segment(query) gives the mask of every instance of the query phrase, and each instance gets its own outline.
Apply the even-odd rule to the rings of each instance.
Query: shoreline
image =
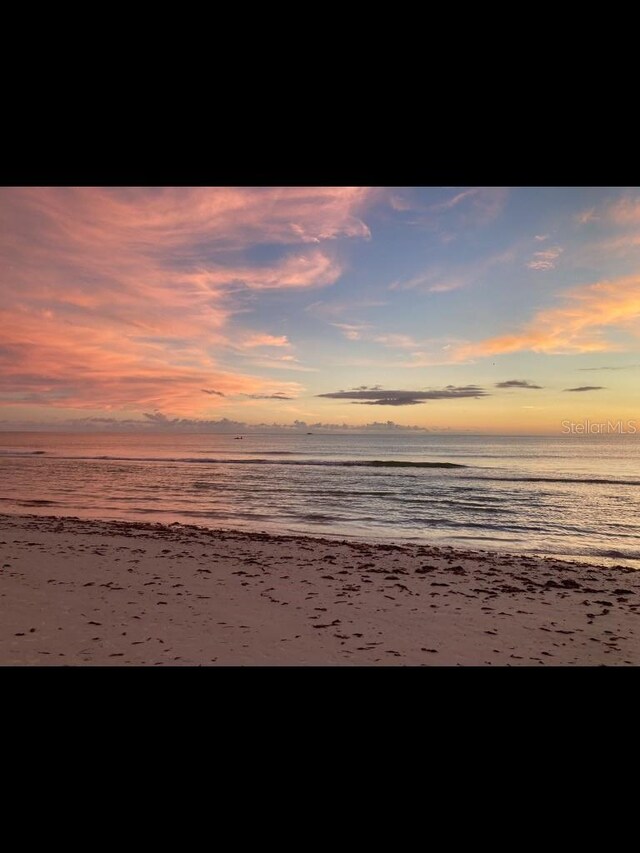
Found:
[[[0,665],[566,665],[640,665],[640,574],[633,568],[451,546],[358,540],[309,534],[274,534],[236,529],[213,529],[187,524],[84,519],[76,517],[0,514],[0,597],[3,613],[0,628]]]
[[[459,545],[437,544],[417,538],[395,538],[386,534],[332,534],[323,535],[311,531],[281,530],[260,530],[249,527],[213,527],[202,524],[192,524],[181,521],[137,521],[125,518],[105,518],[27,513],[0,512],[0,531],[6,520],[13,519],[34,520],[55,523],[73,522],[98,526],[103,525],[152,533],[164,530],[178,531],[182,530],[251,538],[255,536],[281,541],[311,540],[340,545],[367,545],[372,548],[392,546],[401,550],[417,549],[489,556],[499,559],[516,559],[528,561],[551,562],[558,565],[579,566],[603,571],[618,570],[640,574],[640,569],[623,563],[613,563],[614,557],[608,557],[609,563],[600,563],[593,561],[586,555],[564,555],[529,553],[496,548],[463,547]]]
[[[180,511],[170,514],[175,520],[161,519],[151,511],[147,515],[148,521],[137,520],[120,514],[100,517],[91,515],[64,515],[46,514],[47,510],[52,513],[56,509],[46,501],[34,500],[31,506],[21,506],[15,512],[4,507],[0,513],[0,519],[13,517],[77,521],[99,524],[129,525],[133,527],[156,529],[165,527],[201,530],[212,532],[256,534],[285,539],[289,538],[318,539],[340,543],[349,542],[368,544],[372,546],[392,544],[402,548],[420,547],[494,555],[500,557],[523,559],[552,560],[558,563],[579,564],[604,570],[620,569],[640,572],[640,564],[635,566],[636,558],[608,555],[590,556],[586,553],[576,554],[548,552],[514,550],[492,544],[483,537],[465,536],[469,546],[446,535],[426,539],[420,536],[404,536],[376,530],[358,532],[349,530],[324,535],[305,526],[298,530],[295,526],[280,524],[269,524],[260,529],[255,522],[239,520],[229,527],[211,525],[211,523],[195,523],[180,518]],[[30,509],[39,509],[43,512],[26,512]],[[481,542],[488,547],[478,547]]]

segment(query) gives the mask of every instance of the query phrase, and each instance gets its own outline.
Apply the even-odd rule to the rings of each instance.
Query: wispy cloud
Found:
[[[587,224],[590,222],[596,221],[600,218],[596,215],[596,211],[595,206],[575,214],[575,218],[578,223],[582,225]]]
[[[346,315],[352,316],[362,309],[384,307],[389,303],[385,300],[375,299],[356,299],[347,301],[333,300],[318,300],[308,305],[304,310],[308,313],[323,319],[335,319]]]
[[[371,326],[364,324],[333,323],[332,323],[331,325],[341,330],[346,338],[353,341],[360,340],[363,336],[363,332],[371,328]]]
[[[373,339],[375,342],[380,343],[389,348],[402,349],[414,349],[419,348],[422,344],[409,335],[401,334],[391,334],[374,335]]]
[[[558,307],[540,311],[519,331],[460,346],[455,353],[455,359],[462,360],[482,356],[526,350],[558,354],[605,351],[620,349],[620,345],[604,338],[605,331],[615,327],[637,333],[640,316],[640,276],[628,276],[575,288],[563,294],[563,304]]]
[[[202,392],[209,395],[214,395],[222,397],[226,396],[223,392],[212,389],[201,389]]]
[[[389,285],[389,290],[415,290],[426,293],[444,293],[465,288],[474,282],[482,271],[476,267],[474,271],[468,270],[453,269],[446,271],[440,267],[403,280],[396,280]]]
[[[270,369],[271,370],[284,370],[302,372],[317,372],[318,368],[305,365],[301,363],[294,356],[288,355],[278,356],[262,355],[255,357],[252,352],[246,363],[252,366]]]
[[[535,252],[526,265],[529,269],[546,271],[554,268],[557,260],[563,251],[563,248],[558,245],[547,250]]]
[[[583,371],[612,371],[625,370],[640,367],[640,365],[636,364],[629,364],[631,365],[615,366],[606,366],[583,368],[578,368],[578,370]]]
[[[483,259],[468,264],[436,265],[407,279],[398,279],[389,284],[389,290],[414,290],[427,293],[442,293],[468,287],[490,272],[494,267],[511,262],[516,256],[517,249],[513,247],[504,251],[494,253]]]
[[[394,363],[394,366],[404,368],[421,368],[463,363],[472,361],[472,356],[464,354],[464,348],[469,344],[458,339],[441,339],[439,340],[429,340],[422,343],[419,349],[413,350],[408,357]]]
[[[617,255],[623,258],[628,257],[632,251],[637,258],[637,251],[640,247],[640,231],[635,231],[627,229],[620,233],[588,244],[583,247],[582,254],[591,261],[595,259],[602,259],[603,256],[612,255]]]
[[[265,379],[220,369],[216,360],[230,345],[225,330],[230,318],[239,311],[238,292],[315,288],[335,283],[343,267],[335,248],[337,239],[369,239],[370,232],[361,215],[376,193],[359,188],[315,188],[168,188],[164,189],[30,188],[0,188],[0,267],[3,289],[0,323],[3,328],[3,349],[0,353],[0,400],[10,404],[28,401],[60,406],[155,407],[181,412],[196,412],[206,403],[201,389],[220,388],[220,395],[209,394],[208,407],[222,394],[257,393]],[[286,346],[282,337],[265,335],[247,346]],[[262,244],[274,247],[267,261],[256,261],[250,250]]]
[[[493,221],[503,209],[508,195],[508,189],[496,187],[476,187],[455,192],[452,196],[441,202],[437,202],[428,206],[427,213],[454,213],[461,225],[485,225]]]
[[[625,226],[636,225],[640,225],[640,196],[633,197],[627,196],[608,206],[606,213],[608,218],[616,224]]]
[[[442,202],[434,204],[429,207],[429,210],[434,211],[438,211],[451,210],[463,201],[476,198],[482,191],[480,188],[472,188],[458,193],[446,200]]]
[[[389,197],[389,203],[393,210],[401,212],[415,210],[415,202],[409,198],[407,191],[402,192],[392,191]]]
[[[542,389],[542,387],[527,380],[509,380],[501,382],[495,384],[495,387],[500,388],[515,388],[538,389]]]
[[[249,348],[260,347],[289,347],[290,343],[287,338],[287,336],[275,336],[264,333],[256,333],[243,340],[242,346]]]
[[[388,201],[391,208],[401,214],[406,214],[405,219],[407,224],[430,229],[440,233],[447,241],[454,238],[457,232],[466,229],[486,226],[495,220],[503,210],[508,197],[508,189],[498,187],[452,188],[448,197],[430,201],[419,198],[412,189],[398,189],[387,191]]]
[[[592,222],[599,222],[599,232],[607,235],[587,246],[582,251],[597,257],[605,253],[623,253],[628,250],[640,247],[640,196],[635,192],[626,194],[621,198],[611,201],[604,202],[600,205],[578,214],[577,219],[578,223],[582,225]]]
[[[444,293],[460,289],[465,286],[465,282],[463,281],[453,279],[448,281],[442,281],[429,287],[428,290],[432,293]]]
[[[365,341],[380,344],[386,348],[399,351],[410,351],[410,360],[394,362],[393,367],[419,367],[453,363],[460,360],[455,354],[457,347],[461,346],[464,342],[458,339],[444,338],[419,340],[410,335],[395,332],[381,333],[377,332],[373,326],[366,324],[344,324],[332,323],[331,325],[340,328],[347,339],[354,341]],[[349,366],[365,366],[364,362],[357,362],[350,360]],[[369,366],[376,366],[377,362],[368,362]]]

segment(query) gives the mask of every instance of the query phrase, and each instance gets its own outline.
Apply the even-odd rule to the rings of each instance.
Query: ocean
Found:
[[[30,432],[0,432],[0,512],[187,524],[280,533],[301,533],[326,537],[409,542],[557,557],[606,565],[617,564],[640,569],[640,437],[629,434],[540,436],[457,436],[393,431],[364,434],[284,434],[250,433],[242,436],[213,434],[85,434]]]

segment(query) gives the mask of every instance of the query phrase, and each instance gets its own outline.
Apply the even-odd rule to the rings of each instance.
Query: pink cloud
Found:
[[[342,271],[340,264],[334,259],[317,248],[311,251],[286,257],[281,263],[268,267],[231,270],[234,278],[230,279],[230,271],[220,268],[214,275],[213,280],[220,284],[235,280],[241,281],[249,287],[257,289],[288,288],[305,288],[333,284],[339,277]]]
[[[290,344],[286,336],[274,336],[269,334],[257,333],[243,340],[243,346],[251,348],[267,346],[272,347],[289,347]]]
[[[548,249],[549,250],[535,252],[526,265],[529,269],[546,271],[555,268],[556,262],[559,257],[563,252],[563,248],[559,246],[555,246]]]
[[[194,238],[203,237],[237,247],[261,243],[295,244],[344,237],[370,237],[369,229],[358,215],[375,193],[369,189],[341,187],[309,188],[162,188],[157,190],[134,188],[24,188],[3,190],[3,197],[10,203],[12,212],[29,227],[33,224],[28,218],[28,211],[36,211],[49,236],[56,234],[76,247],[106,242],[119,245],[133,241],[138,247],[179,246],[192,243]]]
[[[137,409],[153,406],[181,414],[196,410],[207,410],[224,405],[223,399],[202,398],[202,387],[214,387],[225,395],[261,392],[265,381],[258,377],[221,370],[195,346],[167,353],[166,348],[140,345],[134,346],[116,330],[75,327],[64,322],[60,327],[55,318],[35,317],[28,312],[0,312],[0,321],[6,330],[0,350],[0,401],[5,405],[32,403],[76,408]],[[284,382],[278,384],[278,392],[291,394],[299,391],[299,384]]]
[[[631,198],[626,196],[608,207],[608,218],[616,224],[625,226],[628,225],[640,225],[640,197]]]
[[[214,386],[225,394],[260,393],[265,381],[249,375],[229,373],[216,367],[216,353],[227,348],[226,321],[240,309],[235,294],[240,289],[315,288],[336,282],[342,270],[336,253],[322,247],[338,238],[369,238],[369,230],[359,216],[373,196],[369,190],[354,188],[168,188],[164,189],[0,188],[0,272],[2,279],[0,402],[11,405],[26,400],[57,406],[158,407],[177,413],[192,413],[226,404],[222,398],[205,398],[200,389]],[[283,255],[266,264],[247,260],[247,250],[260,243],[283,247]],[[297,383],[282,383],[275,391],[295,395]],[[260,345],[286,346],[281,337],[267,336]]]

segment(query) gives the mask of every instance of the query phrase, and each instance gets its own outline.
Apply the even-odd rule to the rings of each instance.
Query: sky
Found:
[[[325,425],[415,427],[438,432],[560,434],[563,422],[640,422],[640,188],[315,187],[260,188],[0,188],[0,429],[175,429],[212,430],[259,424],[303,427]]]

